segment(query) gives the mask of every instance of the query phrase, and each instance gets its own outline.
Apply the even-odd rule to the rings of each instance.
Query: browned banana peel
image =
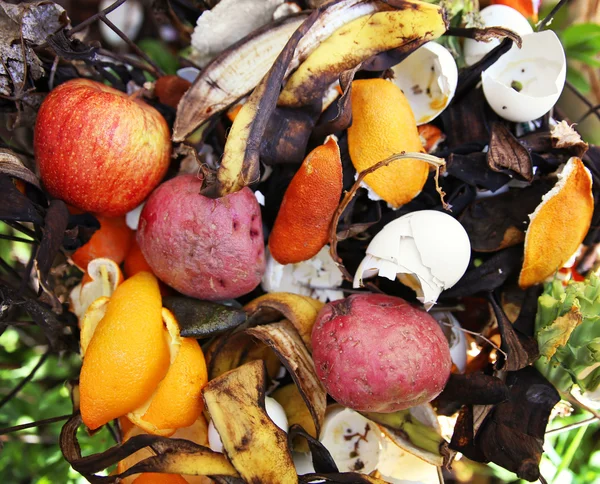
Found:
[[[162,473],[220,477],[239,477],[238,473],[224,455],[186,440],[169,438],[145,434],[132,437],[124,443],[113,447],[104,452],[88,456],[82,457],[80,448],[77,438],[77,430],[82,424],[81,416],[77,413],[66,422],[62,429],[59,442],[63,455],[72,467],[92,483],[115,483],[120,479],[139,473]],[[156,455],[143,460],[120,474],[108,476],[101,476],[97,474],[133,454],[144,447],[150,447]]]
[[[311,336],[314,323],[318,313],[324,304],[318,300],[310,297],[289,293],[278,292],[274,293],[269,293],[259,297],[247,304],[244,308],[252,320],[257,323],[263,323],[276,321],[281,319],[282,317],[290,321],[298,332],[308,350],[312,352]]]
[[[290,428],[295,424],[299,425],[310,435],[315,438],[319,437],[312,417],[310,411],[295,384],[290,384],[278,389],[270,395],[273,398],[283,407]],[[298,452],[309,453],[309,447],[306,439],[297,437],[293,441],[293,450]]]
[[[286,433],[277,427],[267,415],[265,408],[265,394],[266,372],[263,361],[254,361],[226,373],[208,383],[203,392],[204,400],[214,425],[222,440],[225,453],[242,478],[247,482],[270,484],[298,483],[298,479],[287,442]]]

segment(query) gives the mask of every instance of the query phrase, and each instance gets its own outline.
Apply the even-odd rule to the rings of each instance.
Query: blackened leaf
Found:
[[[533,367],[527,367],[516,372],[509,373],[506,382],[510,389],[509,400],[496,406],[476,437],[480,448],[488,460],[516,473],[519,477],[532,482],[539,478],[539,464],[543,450],[544,436],[552,408],[560,401],[560,396],[554,387]]]
[[[476,152],[468,155],[464,155],[452,153],[446,160],[446,173],[455,177],[471,185],[487,189],[493,192],[497,190],[510,181],[510,177],[506,174],[490,170],[486,162],[486,153]]]
[[[18,155],[9,149],[4,148],[0,148],[0,174],[7,175],[21,180],[31,184],[41,189],[38,177],[30,170],[26,167]]]
[[[520,189],[514,189],[500,195],[477,200],[468,207],[458,218],[468,234],[472,249],[477,252],[494,252],[523,242],[525,237],[525,230],[529,222],[528,214],[532,214],[541,201],[543,195],[553,187],[555,179],[541,179],[533,182],[531,186]]]
[[[461,409],[456,422],[449,448],[455,451],[460,452],[470,459],[477,462],[489,462],[481,450],[476,444],[475,440],[474,409],[472,405],[467,405]]]
[[[488,130],[486,126],[488,114],[486,106],[487,106],[482,89],[476,89],[474,85],[463,98],[457,101],[456,96],[451,104],[442,113],[443,131],[447,137],[447,144],[449,148],[457,147],[467,143],[479,142],[480,141],[487,144],[489,137]]]
[[[594,210],[590,229],[584,240],[584,244],[591,245],[600,242],[600,146],[591,146],[583,160],[586,167],[591,171],[593,179],[592,191],[594,198]]]
[[[89,46],[75,38],[67,37],[64,30],[61,30],[55,34],[48,37],[47,42],[57,55],[62,58],[68,60],[80,60],[94,62],[97,58],[98,47]]]
[[[47,281],[47,277],[56,256],[62,244],[64,234],[68,224],[69,216],[69,212],[65,203],[60,200],[52,200],[46,214],[44,221],[44,225],[42,229],[43,237],[35,259],[37,264],[38,276],[42,281]]]
[[[455,286],[442,293],[442,298],[452,298],[470,296],[482,292],[492,291],[501,286],[507,279],[510,275],[521,269],[522,247],[513,247],[499,252],[484,262],[478,267],[474,267],[468,270]]]
[[[63,246],[67,251],[76,250],[88,242],[96,231],[100,228],[100,224],[97,218],[88,212],[83,214],[70,214],[68,224],[63,239]]]
[[[501,349],[508,355],[505,362],[500,354],[496,363],[497,370],[516,371],[525,367],[534,362],[538,357],[537,345],[532,337],[527,337],[517,332],[492,293],[490,294],[489,299],[493,309],[501,335]]]
[[[330,453],[321,442],[303,429],[303,427],[298,424],[293,424],[288,431],[288,444],[291,449],[292,447],[292,442],[297,437],[305,438],[308,444],[311,454],[313,466],[316,472],[325,473],[338,473],[338,468]]]
[[[41,210],[37,208],[35,204],[26,196],[21,193],[15,186],[10,178],[6,175],[0,174],[0,220],[7,221],[12,221],[31,222],[37,225],[43,224],[43,218],[40,214]]]
[[[506,172],[506,170],[529,182],[533,180],[533,170],[531,157],[527,149],[523,147],[506,126],[505,124],[497,122],[492,125],[491,139],[487,156],[488,164],[492,170],[499,172]]]
[[[499,403],[508,399],[509,390],[500,378],[480,372],[465,374],[458,374],[452,373],[448,382],[442,393],[438,398],[438,401],[451,401],[459,403],[462,405],[486,405]]]
[[[332,473],[324,474],[316,473],[299,476],[299,482],[303,484],[307,483],[323,481],[330,482],[336,484],[385,484],[386,481],[363,474],[351,472],[346,472],[344,473]]]
[[[517,331],[526,336],[534,338],[535,320],[537,312],[538,299],[543,290],[543,285],[535,285],[528,288],[525,292],[524,300],[523,300],[519,314],[513,326]]]
[[[191,298],[174,296],[163,298],[163,305],[173,313],[178,322],[183,337],[202,338],[213,336],[234,328],[246,321],[246,315],[245,311],[220,304]]]

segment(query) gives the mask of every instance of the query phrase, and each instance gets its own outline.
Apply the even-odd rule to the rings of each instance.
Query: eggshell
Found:
[[[564,87],[566,76],[566,61],[565,54],[559,39],[553,31],[547,30],[524,36],[522,48],[514,46],[494,64],[482,73],[482,82],[484,94],[488,103],[497,114],[505,119],[515,122],[526,122],[539,118],[549,111],[557,102]],[[519,92],[511,87],[512,81],[517,81],[523,86]]]
[[[387,224],[373,239],[367,248],[366,255],[357,270],[354,281],[354,287],[361,287],[363,279],[377,275],[393,280],[397,278],[404,284],[416,291],[418,298],[428,310],[434,305],[440,293],[456,284],[466,270],[470,259],[471,248],[467,233],[458,221],[446,213],[429,210],[424,210],[407,214]]]
[[[480,14],[486,28],[494,26],[507,28],[522,36],[534,32],[527,19],[518,11],[508,6],[499,4],[489,6],[481,10]],[[463,52],[465,59],[465,63],[469,66],[475,64],[480,60],[488,53],[501,43],[495,39],[488,42],[477,41],[472,39],[465,39],[463,46]]]
[[[448,341],[450,348],[451,357],[454,364],[456,366],[460,373],[464,373],[466,369],[467,359],[467,342],[466,337],[459,322],[450,311],[434,311],[430,314],[440,323],[448,323],[454,325],[452,327],[442,324],[442,329]]]
[[[393,67],[394,77],[393,82],[401,88],[408,100],[418,125],[427,123],[434,119],[448,106],[454,95],[458,80],[458,71],[456,63],[451,53],[441,45],[435,42],[428,42],[411,54],[399,64]]]

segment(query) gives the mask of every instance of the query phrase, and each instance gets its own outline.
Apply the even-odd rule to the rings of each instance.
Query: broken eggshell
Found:
[[[312,259],[295,264],[280,265],[267,251],[266,269],[261,284],[262,288],[267,292],[287,292],[315,298],[323,302],[338,300],[343,298],[344,294],[339,288],[344,280],[341,272],[331,257],[328,245],[325,245]]]
[[[515,122],[528,122],[543,116],[556,104],[564,87],[566,76],[566,58],[561,42],[553,31],[548,30],[523,36],[521,49],[514,45],[511,49],[482,74],[482,82],[485,98],[496,114],[507,120]]]
[[[492,5],[480,10],[480,17],[485,27],[501,27],[509,29],[521,36],[532,33],[533,29],[527,19],[517,10],[505,5]],[[463,50],[466,65],[469,66],[476,63],[492,50],[500,44],[500,40],[494,39],[488,42],[478,41],[471,39],[464,39]]]
[[[471,248],[468,236],[461,223],[446,213],[430,210],[423,210],[407,214],[389,223],[373,238],[366,251],[366,256],[358,267],[353,284],[355,288],[361,287],[364,279],[378,275],[393,280],[398,279],[417,293],[417,299],[422,302],[427,311],[435,304],[440,293],[456,284],[465,272],[470,260]]]
[[[439,323],[448,341],[452,360],[454,364],[460,373],[464,373],[466,369],[467,359],[467,340],[465,335],[459,322],[450,311],[432,311],[432,315]]]
[[[435,42],[428,42],[411,54],[399,64],[392,68],[394,75],[393,81],[404,93],[410,105],[418,125],[428,123],[437,117],[449,104],[453,97],[456,90],[458,79],[458,71],[456,63],[451,53],[441,45]]]
[[[270,397],[265,397],[265,409],[267,414],[275,424],[282,430],[287,433],[289,426],[285,411],[281,405],[274,399]],[[223,453],[223,444],[220,436],[214,424],[211,419],[208,428],[208,435],[209,447],[215,452]]]

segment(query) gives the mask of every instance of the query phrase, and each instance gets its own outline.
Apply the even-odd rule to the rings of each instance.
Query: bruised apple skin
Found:
[[[435,319],[427,313],[396,297],[376,294],[358,294],[325,305],[319,313],[312,332],[313,357],[318,375],[328,392],[338,403],[358,411],[388,413],[412,407],[431,401],[443,390],[451,372],[451,357],[447,340]]]
[[[137,240],[143,254],[156,276],[167,284],[183,294],[205,300],[219,300],[238,297],[252,291],[260,282],[265,270],[265,258],[260,207],[252,191],[248,187],[219,199],[211,199],[200,194],[202,179],[194,175],[180,175],[162,184],[149,197],[142,211],[137,234]]]

